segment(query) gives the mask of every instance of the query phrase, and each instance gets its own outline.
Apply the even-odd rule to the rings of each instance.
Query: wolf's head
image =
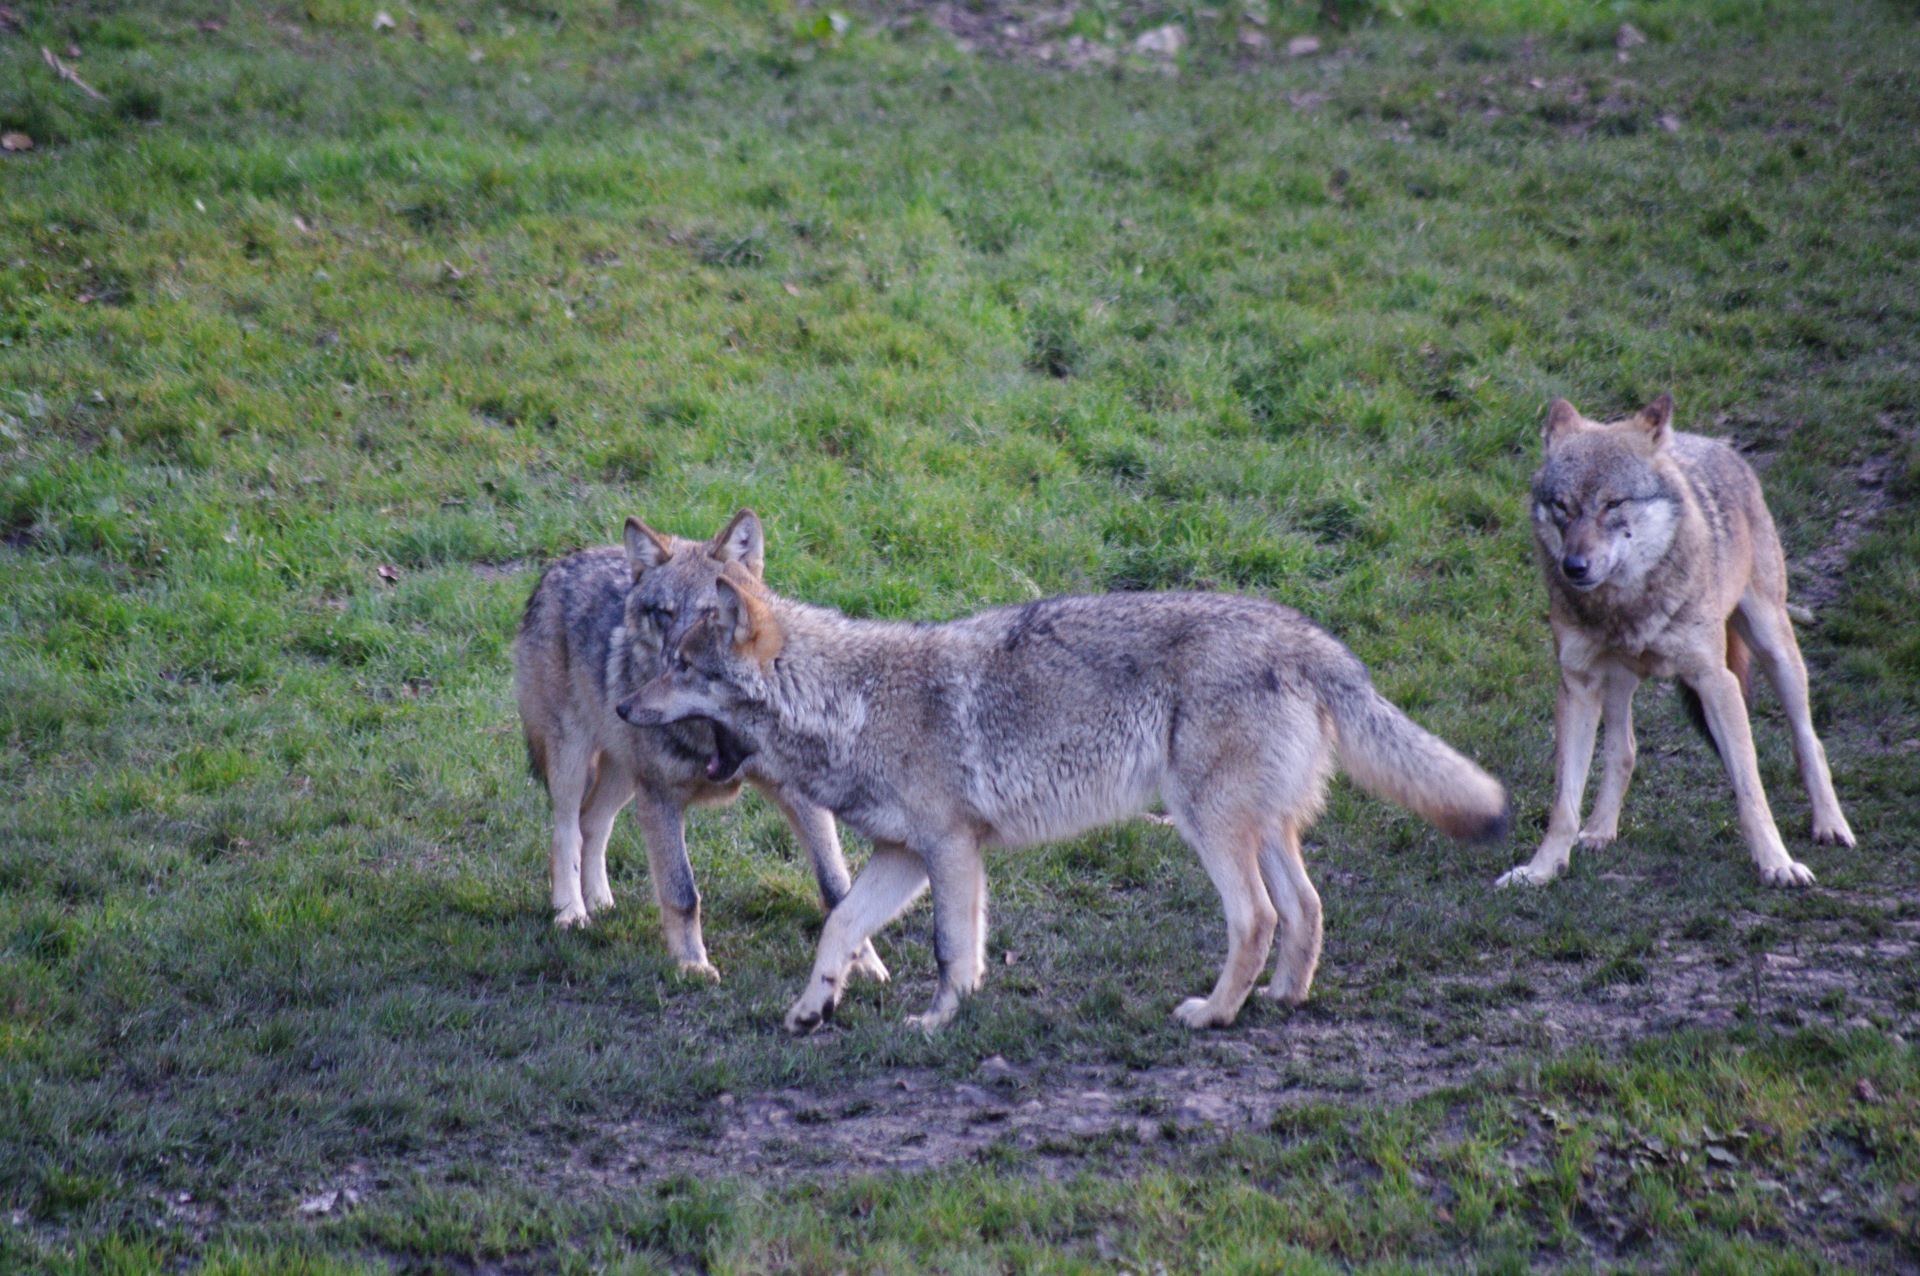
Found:
[[[764,533],[756,514],[744,508],[709,542],[659,534],[637,518],[627,519],[623,540],[633,579],[625,603],[624,630],[643,668],[656,668],[692,629],[717,610],[716,584],[729,569],[757,586],[764,567]],[[751,750],[716,723],[716,753],[707,766],[708,777],[717,782],[732,780]],[[649,725],[629,715],[629,701],[616,706],[620,716],[637,725]]]
[[[665,670],[618,707],[622,716],[636,725],[660,725],[692,718],[707,718],[745,754],[754,748],[741,732],[751,729],[747,720],[768,698],[768,679],[774,661],[784,646],[785,636],[758,578],[738,564],[730,564],[714,579],[714,607],[694,620],[663,652]]]
[[[1532,523],[1545,570],[1566,587],[1581,594],[1608,583],[1629,584],[1641,579],[1667,552],[1683,511],[1676,470],[1667,454],[1671,438],[1672,398],[1665,394],[1630,417],[1604,424],[1587,420],[1565,399],[1552,403],[1543,432],[1546,459],[1532,479]]]

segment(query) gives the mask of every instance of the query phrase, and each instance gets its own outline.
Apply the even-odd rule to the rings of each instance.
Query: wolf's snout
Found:
[[[1582,582],[1586,580],[1590,569],[1590,562],[1584,555],[1576,554],[1568,554],[1563,558],[1562,567],[1564,573],[1571,582]]]
[[[661,719],[659,714],[639,707],[637,703],[639,699],[637,695],[617,703],[615,711],[620,718],[632,725],[639,726],[658,725]]]

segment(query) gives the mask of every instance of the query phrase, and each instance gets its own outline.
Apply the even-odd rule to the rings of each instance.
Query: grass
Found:
[[[960,53],[934,22],[767,6],[439,6],[376,34],[372,6],[17,5],[23,32],[0,32],[0,128],[35,138],[0,176],[0,1008],[0,1265],[58,1270],[332,1271],[387,1267],[812,1269],[1686,1264],[1721,1271],[1912,1264],[1916,1194],[1920,673],[1915,364],[1920,32],[1905,6],[1271,4],[1268,34],[1319,33],[1320,57],[1259,56],[1193,6],[1092,6],[1087,34],[1115,41],[1172,19],[1194,36],[1172,77],[1140,58],[1077,74]],[[932,985],[925,911],[882,936],[896,985],[855,991],[832,1035],[789,1043],[776,1024],[806,969],[818,916],[784,826],[760,803],[695,816],[690,837],[723,986],[682,984],[665,959],[635,833],[615,834],[616,915],[581,935],[546,924],[543,796],[523,778],[506,651],[534,566],[639,514],[662,529],[709,532],[741,503],[762,512],[776,587],[866,615],[937,617],[1068,589],[1206,587],[1264,592],[1329,624],[1412,713],[1511,781],[1518,844],[1470,850],[1341,785],[1308,854],[1328,907],[1328,957],[1309,1009],[1193,1039],[1167,1013],[1210,980],[1222,940],[1211,887],[1168,832],[1132,825],[995,863],[990,980],[949,1034],[929,1043],[900,1030]],[[1805,850],[1822,888],[1788,896],[1754,883],[1715,762],[1656,688],[1642,693],[1642,761],[1622,842],[1544,893],[1488,892],[1544,824],[1554,676],[1521,498],[1548,398],[1619,411],[1672,387],[1683,426],[1732,435],[1754,456],[1794,560],[1854,538],[1805,644],[1837,785],[1862,847]],[[826,1131],[798,1120],[768,1174],[707,1172],[727,1108],[793,1092],[836,1122],[904,1080],[927,1087],[926,1122],[995,1055],[1016,1071],[1010,1100],[1052,1102],[1091,1077],[1134,1096],[1147,1127],[1039,1145],[1010,1136],[919,1172],[845,1177],[808,1164]],[[1304,1096],[1277,1124],[1215,1132],[1162,1108],[1188,1080],[1286,1073]],[[1756,731],[1775,815],[1798,851],[1807,819],[1777,707],[1763,696]],[[38,53],[71,41],[100,104],[53,78]],[[316,1221],[297,1202],[345,1182],[363,1199]],[[1622,19],[1652,38],[1616,61]]]

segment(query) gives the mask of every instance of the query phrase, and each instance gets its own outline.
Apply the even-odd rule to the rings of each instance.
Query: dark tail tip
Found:
[[[1454,809],[1435,821],[1443,831],[1456,840],[1467,844],[1495,844],[1505,842],[1510,835],[1512,822],[1511,799],[1503,793],[1500,809],[1491,814],[1473,810]]]

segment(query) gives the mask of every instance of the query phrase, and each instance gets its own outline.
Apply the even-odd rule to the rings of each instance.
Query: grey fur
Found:
[[[1183,1002],[1175,1014],[1192,1027],[1230,1024],[1253,985],[1278,928],[1281,945],[1268,995],[1292,1004],[1307,997],[1321,946],[1321,905],[1301,862],[1299,836],[1321,808],[1337,755],[1359,782],[1463,836],[1500,836],[1507,825],[1502,786],[1381,698],[1353,653],[1295,612],[1255,598],[1206,594],[1123,594],[1049,599],[936,625],[864,621],[766,594],[749,578],[730,569],[718,584],[719,611],[678,643],[674,665],[630,702],[635,721],[712,717],[751,742],[763,773],[827,808],[875,842],[875,857],[828,919],[809,986],[786,1017],[791,1031],[808,1031],[833,1011],[851,955],[931,882],[941,982],[930,1009],[910,1022],[931,1029],[945,1023],[984,974],[985,883],[981,849],[1060,839],[1136,813],[1157,795],[1218,886],[1227,918],[1230,954],[1212,995]]]
[[[615,816],[630,801],[635,803],[669,948],[684,971],[717,978],[703,943],[699,895],[685,847],[684,813],[688,807],[730,802],[741,789],[738,759],[708,721],[686,721],[663,727],[636,727],[619,719],[617,707],[663,668],[661,645],[714,608],[714,581],[729,563],[758,575],[763,559],[763,538],[757,517],[744,509],[710,542],[665,536],[629,519],[624,545],[581,550],[548,566],[530,597],[514,646],[515,686],[532,771],[547,787],[555,811],[550,876],[556,924],[578,926],[613,904],[604,856]],[[849,889],[849,877],[831,814],[752,774],[743,777],[780,807],[811,860],[824,905],[830,910]],[[858,963],[864,972],[885,979],[885,969],[869,946]]]
[[[1854,837],[1837,802],[1823,747],[1812,728],[1806,670],[1793,635],[1782,547],[1753,470],[1725,443],[1671,429],[1672,398],[1664,395],[1633,416],[1605,424],[1589,421],[1563,399],[1552,404],[1544,434],[1545,458],[1533,481],[1532,504],[1537,558],[1546,583],[1561,675],[1556,704],[1556,794],[1546,836],[1531,861],[1504,874],[1499,884],[1544,883],[1566,870],[1573,845],[1602,846],[1614,840],[1635,757],[1631,705],[1638,682],[1649,676],[1677,676],[1698,697],[1706,725],[1733,783],[1742,831],[1764,882],[1785,886],[1811,884],[1812,872],[1787,854],[1762,791],[1745,704],[1750,655],[1756,655],[1787,710],[1801,775],[1811,798],[1814,841],[1853,845]],[[1601,717],[1607,726],[1600,792],[1584,825],[1578,816]]]

